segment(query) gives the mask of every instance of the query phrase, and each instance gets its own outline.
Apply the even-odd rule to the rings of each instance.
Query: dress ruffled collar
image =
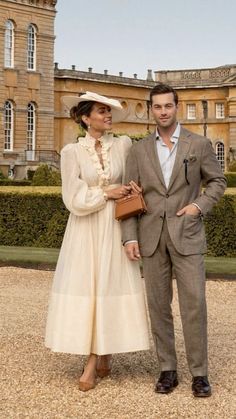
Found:
[[[113,142],[113,134],[106,134],[99,139],[101,143],[101,152],[103,163],[104,168],[102,166],[97,153],[95,149],[95,139],[86,132],[86,136],[78,139],[78,143],[87,150],[94,165],[98,175],[99,181],[99,186],[102,187],[109,185],[111,176],[110,169],[110,161],[108,152]]]

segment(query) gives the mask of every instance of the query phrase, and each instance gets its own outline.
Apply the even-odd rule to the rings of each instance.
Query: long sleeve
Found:
[[[122,146],[123,164],[123,170],[122,179],[122,183],[124,184],[126,183],[125,181],[126,163],[127,157],[132,146],[132,142],[130,138],[127,136],[124,135],[120,137],[120,139]]]
[[[106,206],[106,201],[103,195],[103,190],[99,186],[90,188],[86,182],[80,178],[80,169],[76,154],[75,144],[69,144],[62,149],[61,156],[61,163],[62,185],[62,195],[65,205],[70,212],[77,216],[85,216],[92,213],[96,212],[102,209]]]
[[[138,185],[139,181],[139,174],[137,162],[135,154],[135,145],[133,145],[129,151],[126,163],[125,174],[125,184],[127,184],[132,180],[136,182]],[[128,241],[137,241],[138,239],[138,224],[137,217],[131,217],[121,222],[122,238],[123,243],[127,242]]]
[[[204,215],[211,210],[214,204],[216,204],[223,194],[225,190],[226,186],[226,180],[223,174],[210,141],[208,139],[207,141],[202,154],[201,170],[202,178],[206,186],[205,190],[198,198],[194,200],[194,203],[198,205]]]

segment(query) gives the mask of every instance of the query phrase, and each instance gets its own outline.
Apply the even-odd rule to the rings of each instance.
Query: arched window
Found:
[[[224,172],[225,166],[225,154],[224,143],[219,141],[219,142],[216,143],[216,155],[219,162],[221,166],[222,171]]]
[[[6,101],[4,107],[4,150],[8,151],[12,151],[13,149],[13,142],[14,118],[14,114],[13,103],[10,101]]]
[[[36,129],[36,117],[35,106],[33,103],[29,103],[27,109],[27,160],[34,160],[35,156],[35,147]]]
[[[36,29],[34,25],[30,24],[28,28],[28,37],[27,56],[27,69],[30,70],[36,70]]]
[[[5,24],[5,41],[4,50],[5,48],[4,55],[4,63],[5,67],[12,68],[14,67],[14,25],[12,21],[11,20],[7,20]]]

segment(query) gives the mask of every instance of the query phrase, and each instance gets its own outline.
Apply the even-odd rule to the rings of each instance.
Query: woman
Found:
[[[114,200],[128,194],[132,186],[122,185],[126,156],[131,145],[130,139],[125,136],[116,138],[111,134],[105,132],[111,129],[112,121],[122,117],[123,109],[119,102],[90,92],[79,97],[65,96],[62,101],[70,110],[71,117],[86,130],[86,137],[78,139],[77,143],[65,145],[61,153],[62,191],[64,202],[70,213],[56,269],[49,308],[46,335],[46,346],[57,352],[64,352],[89,356],[79,382],[79,390],[86,391],[95,387],[97,375],[104,377],[110,373],[111,354],[115,353],[149,349],[147,321],[143,289],[138,262],[130,262],[124,252],[121,241],[120,223],[114,219]],[[133,183],[132,188],[138,188]]]

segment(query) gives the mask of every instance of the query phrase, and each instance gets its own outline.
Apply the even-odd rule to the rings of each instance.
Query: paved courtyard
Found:
[[[148,351],[114,356],[112,377],[100,380],[96,388],[88,393],[81,393],[78,389],[78,378],[82,369],[84,358],[79,356],[64,354],[54,354],[44,347],[44,332],[48,298],[53,272],[9,267],[0,267],[0,313],[1,325],[0,374],[1,378],[0,389],[0,419],[60,419],[85,418],[134,419],[138,418],[173,419],[181,418],[200,419],[236,419],[236,281],[207,281],[207,289],[209,324],[209,338],[210,378],[213,389],[213,397],[206,399],[197,399],[192,396],[190,388],[191,379],[186,363],[176,292],[175,290],[173,306],[176,330],[176,342],[179,364],[179,372],[180,384],[171,395],[158,395],[154,393],[153,386],[159,371],[153,347]]]

